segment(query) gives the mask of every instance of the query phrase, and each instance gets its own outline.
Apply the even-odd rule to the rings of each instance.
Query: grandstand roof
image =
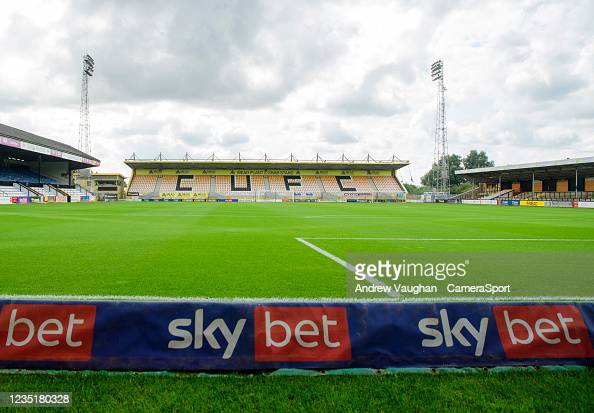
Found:
[[[0,152],[18,151],[20,156],[23,153],[31,152],[44,155],[45,158],[53,158],[72,161],[76,164],[75,167],[86,168],[99,165],[100,161],[94,157],[63,143],[36,135],[4,124],[0,124]]]
[[[537,179],[560,178],[574,178],[577,170],[580,176],[594,177],[594,157],[586,157],[584,158],[577,158],[520,164],[509,165],[461,170],[455,171],[455,175],[461,175],[467,178],[482,182],[493,182],[499,180],[500,177],[504,179],[531,179],[533,173]]]
[[[408,165],[410,161],[393,159],[384,161],[366,160],[355,161],[345,160],[308,160],[302,161],[292,160],[221,160],[217,159],[211,160],[197,160],[189,159],[169,160],[151,159],[153,160],[130,159],[126,159],[125,163],[132,169],[144,168],[151,169],[245,169],[264,170],[268,169],[309,170],[334,170],[338,169],[361,170],[396,170]]]

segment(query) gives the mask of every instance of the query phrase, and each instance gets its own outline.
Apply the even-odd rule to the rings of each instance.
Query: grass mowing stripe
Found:
[[[0,390],[10,392],[49,392],[54,391],[73,392],[73,412],[156,411],[267,411],[284,412],[307,411],[433,411],[467,412],[472,411],[552,411],[591,412],[594,407],[594,374],[591,370],[578,372],[547,372],[549,371],[464,374],[400,374],[377,376],[318,376],[312,377],[252,375],[213,377],[193,374],[174,376],[75,374],[62,375],[30,374],[20,375],[0,373]]]
[[[485,208],[461,205],[329,204],[203,203],[97,203],[91,204],[24,205],[0,209],[0,253],[4,256],[0,294],[15,295],[179,297],[246,297],[345,298],[345,268],[322,255],[308,253],[294,238],[299,237],[345,260],[349,251],[354,253],[389,250],[449,252],[462,249],[466,252],[545,252],[567,251],[594,252],[594,221],[590,212],[578,210]],[[581,286],[558,291],[550,280],[516,291],[515,296],[594,295],[586,279],[569,271],[563,274],[564,284]],[[306,216],[340,215],[345,218],[307,220]],[[339,238],[345,241],[317,241],[313,238]],[[532,218],[544,220],[537,224],[526,222]],[[458,220],[467,218],[476,219],[464,224]],[[374,221],[372,216],[393,217]],[[500,283],[508,283],[503,276]],[[356,238],[378,239],[367,241]]]

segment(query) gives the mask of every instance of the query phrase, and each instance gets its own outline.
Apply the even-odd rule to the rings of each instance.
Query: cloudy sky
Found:
[[[301,0],[135,1],[17,1],[3,1],[0,21],[0,122],[77,146],[82,56],[86,50],[96,59],[96,74],[90,81],[92,153],[103,161],[100,170],[130,172],[121,161],[135,152],[139,157],[153,158],[160,152],[172,160],[186,154],[199,159],[214,152],[220,157],[262,157],[264,153],[280,159],[292,152],[300,159],[312,158],[317,153],[330,160],[344,154],[356,160],[369,153],[378,160],[396,156],[414,163],[401,174],[404,180],[417,182],[432,162],[436,89],[427,72],[433,60],[444,59],[450,153],[466,154],[472,148],[484,150],[499,164],[594,155],[594,1],[580,1],[332,1]]]

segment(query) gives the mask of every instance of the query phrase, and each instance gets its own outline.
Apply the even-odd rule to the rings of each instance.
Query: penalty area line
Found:
[[[338,257],[312,243],[309,242],[302,238],[297,237],[296,240],[301,243],[330,259],[338,264],[342,266],[350,272],[354,274],[356,270],[354,266]],[[384,288],[388,289],[387,294],[391,297],[396,299],[400,297],[400,293],[392,292],[390,287],[385,284],[377,279],[366,275],[365,280],[374,285]]]

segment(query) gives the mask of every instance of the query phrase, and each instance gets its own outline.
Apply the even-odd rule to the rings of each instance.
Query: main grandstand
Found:
[[[571,201],[594,201],[594,157],[586,157],[560,160],[461,170],[454,172],[476,184],[475,188],[457,196],[458,199],[516,200]]]
[[[188,158],[179,160],[165,160],[161,157],[149,160],[132,158],[124,161],[133,170],[127,196],[144,200],[209,200],[232,201],[351,201],[372,202],[405,201],[406,191],[397,176],[396,171],[410,163],[394,158],[384,161],[375,161],[370,158],[360,161],[351,161],[344,158],[338,161],[313,160],[299,161],[292,156],[287,160],[247,160],[239,158],[232,160],[218,160],[214,156],[208,160],[193,160]]]
[[[94,199],[93,194],[82,188],[73,184],[73,172],[100,165],[99,160],[68,145],[2,124],[0,124],[0,204],[40,202],[74,202],[85,201]]]

